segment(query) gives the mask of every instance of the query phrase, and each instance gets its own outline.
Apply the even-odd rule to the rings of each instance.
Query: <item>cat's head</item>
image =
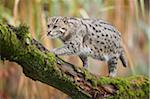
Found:
[[[47,26],[48,28],[47,32],[47,36],[53,38],[59,38],[64,36],[68,28],[67,19],[67,17],[55,16],[54,17],[50,17],[48,20]]]

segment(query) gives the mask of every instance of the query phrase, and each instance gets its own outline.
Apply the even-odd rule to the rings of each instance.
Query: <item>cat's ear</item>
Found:
[[[60,17],[54,16],[52,17],[48,17],[47,21],[48,19],[48,22],[55,22],[57,18],[58,19]]]
[[[63,17],[63,21],[65,24],[68,23],[68,17]]]
[[[49,23],[51,21],[51,17],[48,17],[47,20]]]

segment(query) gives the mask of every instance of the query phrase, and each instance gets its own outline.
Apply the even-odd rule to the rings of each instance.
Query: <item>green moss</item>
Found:
[[[97,80],[95,76],[91,74],[88,70],[83,68],[84,69],[82,69],[85,80],[92,84],[92,86],[96,87],[97,85]]]
[[[5,58],[11,61],[15,61],[23,67],[23,71],[25,75],[33,79],[33,80],[37,80],[50,85],[64,92],[69,94],[74,99],[87,99],[91,97],[90,95],[79,88],[79,86],[74,83],[73,82],[69,76],[64,73],[58,68],[56,64],[56,60],[54,54],[50,53],[44,53],[39,50],[34,44],[31,44],[31,39],[32,39],[27,27],[26,26],[12,27],[12,29],[9,27],[0,23],[0,46],[1,44],[0,51],[1,49],[0,54],[2,58]],[[79,73],[83,74],[85,80],[90,83],[92,84],[93,88],[97,88],[97,86],[111,84],[116,86],[117,92],[113,95],[115,96],[111,96],[108,98],[115,98],[115,99],[124,97],[132,99],[139,97],[144,97],[144,99],[148,97],[149,91],[149,87],[150,83],[149,78],[141,76],[143,77],[138,76],[129,78],[114,78],[102,77],[98,79],[94,76],[89,73],[86,69],[81,69]]]
[[[98,80],[98,84],[103,85],[107,85],[111,84],[116,86],[114,87],[117,87],[117,92],[112,97],[112,98],[116,97],[114,98],[118,98],[120,99],[120,96],[124,96],[128,99],[129,98],[138,98],[138,99],[142,97],[148,96],[149,90],[150,89],[146,86],[150,86],[150,82],[146,76],[145,78],[142,76],[143,77],[139,76],[134,76],[136,77],[122,78],[114,78],[102,77]],[[136,78],[136,81],[133,81],[133,79],[135,80]],[[143,83],[144,81],[146,83]],[[147,80],[145,81],[142,80]],[[142,83],[140,83],[141,81]],[[109,98],[111,98],[110,96]]]
[[[0,51],[1,49],[1,54],[5,56],[11,56],[13,59],[13,55],[11,55],[8,53],[3,53],[2,50],[8,51],[12,54],[16,54],[12,52],[16,52],[14,51],[17,50],[19,46],[19,42],[15,39],[16,35],[9,29],[4,25],[0,24],[0,42],[1,40],[0,45],[1,45],[0,49],[1,47]],[[17,45],[15,46],[10,46],[12,45]]]

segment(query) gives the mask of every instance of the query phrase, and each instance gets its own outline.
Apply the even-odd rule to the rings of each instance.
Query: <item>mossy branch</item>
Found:
[[[137,76],[125,78],[117,78],[101,77],[97,77],[89,73],[86,69],[80,68],[64,61],[58,57],[51,53],[45,48],[39,42],[32,38],[29,32],[27,27],[25,26],[14,27],[10,25],[5,25],[1,23],[0,24],[0,54],[1,60],[7,60],[15,62],[19,64],[23,69],[24,74],[31,79],[40,81],[56,88],[67,94],[73,98],[74,99],[88,99],[113,98],[118,99],[116,98],[121,98],[132,99],[139,98],[148,99],[150,81],[148,77],[142,76]]]

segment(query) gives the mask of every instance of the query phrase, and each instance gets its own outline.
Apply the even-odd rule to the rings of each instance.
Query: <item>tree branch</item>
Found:
[[[47,84],[56,88],[67,94],[73,98],[74,99],[90,99],[117,98],[123,97],[130,98],[141,98],[148,99],[150,81],[148,77],[141,76],[137,76],[125,78],[117,78],[101,77],[97,77],[90,73],[85,69],[84,68],[80,68],[64,61],[60,58],[49,52],[44,46],[34,39],[31,36],[29,32],[27,27],[25,26],[14,27],[10,25],[4,25],[0,22],[0,52],[1,60],[7,60],[15,62],[19,64],[23,69],[24,74],[28,77],[36,81],[37,80]]]

